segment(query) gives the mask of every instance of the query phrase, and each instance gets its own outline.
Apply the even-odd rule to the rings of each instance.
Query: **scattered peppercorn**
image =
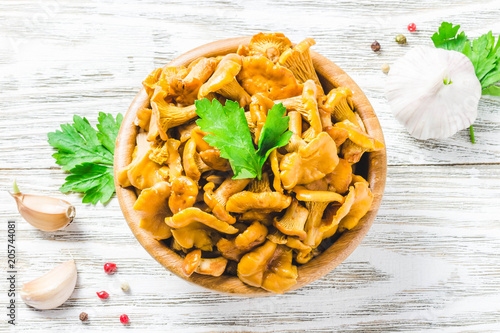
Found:
[[[108,293],[105,291],[99,291],[101,292],[96,292],[97,296],[102,299],[107,299],[109,297],[109,293]]]
[[[130,287],[128,282],[126,281],[122,281],[120,286],[122,290],[122,291],[127,292],[129,291]]]
[[[404,35],[400,34],[395,37],[395,41],[399,44],[406,44],[407,42],[406,37]]]
[[[129,318],[126,314],[122,314],[120,317],[120,322],[123,324],[128,324],[129,322]]]
[[[381,47],[378,41],[374,41],[371,45],[371,49],[375,52],[379,51],[381,48]]]
[[[79,319],[83,322],[88,320],[88,314],[84,312],[83,312],[79,315]]]
[[[413,32],[417,31],[416,30],[416,24],[414,23],[410,23],[408,26],[408,31]]]
[[[115,272],[117,267],[116,264],[112,263],[106,263],[104,266],[104,271],[108,274],[114,274]]]
[[[387,74],[389,72],[390,68],[389,64],[385,63],[383,65],[382,63],[381,69],[383,73]]]

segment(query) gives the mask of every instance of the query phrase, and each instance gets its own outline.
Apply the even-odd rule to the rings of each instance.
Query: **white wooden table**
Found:
[[[444,141],[419,141],[411,138],[391,114],[384,96],[385,75],[380,71],[380,64],[391,63],[414,45],[431,45],[430,36],[444,19],[462,25],[469,36],[476,37],[492,29],[496,36],[500,33],[500,0],[316,1],[141,1],[0,0],[0,255],[1,330],[80,331],[114,331],[125,328],[118,319],[122,313],[128,314],[131,322],[127,330],[186,332],[226,331],[325,331],[362,332],[384,331],[500,332],[500,100],[482,98],[475,126],[477,143],[471,144],[466,130]],[[282,296],[252,299],[223,296],[189,284],[168,272],[148,255],[135,239],[126,224],[115,197],[107,206],[82,205],[78,194],[64,195],[57,190],[66,177],[51,157],[53,151],[47,142],[47,133],[72,120],[74,114],[85,116],[94,124],[99,111],[123,114],[149,72],[193,47],[223,38],[251,35],[261,31],[283,31],[294,43],[311,36],[318,42],[314,49],[337,63],[361,86],[373,104],[384,130],[389,163],[386,191],[381,208],[372,228],[360,247],[339,267],[324,278],[306,287]],[[7,220],[17,220],[17,286],[39,276],[60,262],[75,258],[79,274],[77,287],[72,297],[60,309],[39,311],[27,307],[17,295],[17,327],[6,323],[7,281]],[[52,195],[70,200],[77,207],[77,220],[65,231],[41,232],[22,220],[7,192],[14,178],[26,193]],[[118,274],[107,276],[101,267],[108,261],[118,263]],[[409,46],[401,47],[392,40],[399,32],[407,35]],[[132,288],[127,295],[119,289],[119,279],[127,280]],[[111,295],[107,301],[99,300],[94,292],[106,289]],[[382,52],[375,54],[369,47],[375,39],[382,44]],[[77,318],[82,310],[89,314],[89,321],[83,325]],[[413,21],[419,31],[410,34],[405,27]]]

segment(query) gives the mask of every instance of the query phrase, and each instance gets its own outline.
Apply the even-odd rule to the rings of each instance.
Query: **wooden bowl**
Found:
[[[343,233],[329,248],[308,263],[298,267],[298,275],[297,283],[291,290],[300,288],[324,276],[347,258],[361,242],[371,226],[374,220],[382,199],[386,177],[386,149],[380,151],[368,153],[359,163],[364,171],[374,196],[373,203],[368,213],[364,216],[356,227]],[[185,280],[218,292],[231,295],[252,297],[274,295],[262,289],[246,285],[236,277],[230,276],[215,277],[193,274],[190,278],[184,275],[181,268],[182,258],[162,243],[152,238],[148,233],[139,227],[140,217],[132,208],[137,198],[133,188],[123,188],[116,183],[116,190],[121,209],[130,228],[138,240],[151,256],[172,272]],[[362,119],[369,134],[384,143],[382,130],[372,107],[365,95],[354,81],[341,69],[332,62],[315,52],[311,52],[312,59],[316,70],[326,92],[334,87],[341,86],[348,87],[353,93],[353,102]],[[131,162],[137,131],[134,121],[136,112],[139,108],[148,106],[149,100],[143,88],[134,99],[125,116],[116,143],[114,166],[115,176],[117,171]],[[240,44],[246,44],[250,41],[250,37],[221,40],[201,46],[186,53],[169,63],[168,66],[186,65],[201,56],[210,57],[235,52]]]

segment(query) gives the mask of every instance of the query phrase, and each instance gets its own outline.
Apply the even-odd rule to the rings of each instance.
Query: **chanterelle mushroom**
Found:
[[[183,156],[183,165],[186,176],[196,181],[200,179],[202,173],[207,171],[211,169],[210,167],[203,162],[196,150],[196,143],[193,139],[189,139],[184,147]]]
[[[206,83],[201,86],[198,95],[198,99],[202,99],[211,93],[216,92],[223,96],[236,101],[240,104],[241,107],[245,107],[250,101],[250,96],[244,88],[242,88],[236,79],[236,76],[240,71],[242,67],[240,55],[235,54],[228,54],[221,60],[214,73]]]
[[[152,112],[156,121],[161,139],[165,141],[168,139],[167,131],[171,128],[181,125],[196,117],[196,109],[194,104],[186,107],[179,107],[171,103],[165,102],[166,92],[159,87],[157,87],[151,100]]]
[[[171,229],[172,235],[174,239],[177,243],[183,249],[190,249],[194,247],[203,251],[212,251],[218,235],[214,230],[203,224],[198,222],[194,222],[190,224],[181,228]]]
[[[299,95],[302,90],[302,85],[299,84],[293,74],[286,68],[275,64],[270,60],[263,56],[249,56],[242,59],[242,68],[237,77],[243,88],[251,95],[261,93],[272,100],[283,99]]]
[[[233,179],[229,176],[217,189],[214,193],[213,188],[215,187],[213,183],[207,183],[203,189],[205,191],[204,196],[204,200],[207,205],[212,209],[212,213],[219,219],[227,222],[231,224],[235,223],[236,219],[227,212],[225,208],[227,201],[230,196],[243,190],[247,186],[251,179]]]
[[[239,261],[243,255],[255,247],[263,243],[266,239],[268,231],[266,227],[262,224],[256,221],[253,222],[253,223],[235,238],[231,240],[224,238],[220,239],[217,244],[217,249],[221,252],[222,256],[230,260]]]
[[[190,70],[188,75],[183,78],[175,78],[170,81],[170,87],[178,97],[176,99],[177,102],[185,105],[189,105],[194,103],[194,101],[197,97],[198,92],[200,88],[209,78],[213,73],[216,67],[217,63],[214,58],[202,58],[204,57],[198,59],[190,65]]]
[[[299,203],[296,199],[293,199],[292,203],[287,209],[284,215],[280,219],[275,217],[273,224],[276,228],[284,234],[292,236],[296,236],[300,239],[305,239],[306,235],[304,228],[308,215],[308,210],[301,205]]]
[[[137,144],[137,149],[135,159],[119,173],[126,172],[129,183],[139,189],[145,189],[150,187],[159,182],[165,180],[160,170],[162,166],[150,160],[149,155],[151,147],[147,140],[147,133],[139,133],[136,138]],[[127,185],[125,177],[120,177],[121,181],[120,184]]]
[[[165,219],[165,223],[172,228],[181,228],[186,226],[192,223],[198,222],[204,224],[209,227],[223,233],[232,234],[238,232],[238,230],[226,222],[219,220],[214,216],[208,213],[204,212],[198,208],[194,207],[189,207],[177,213],[172,216]]]
[[[261,287],[269,291],[277,293],[282,293],[286,291],[296,284],[296,280],[298,276],[296,266],[292,265],[292,250],[282,245],[278,245],[270,241],[266,241],[266,243],[243,256],[239,262],[237,272],[239,277],[243,282],[256,287]]]
[[[335,143],[327,133],[322,132],[306,146],[299,148],[298,152],[290,153],[284,156],[280,164],[281,175],[281,180],[285,189],[289,190],[298,185],[303,184],[307,184],[323,177],[327,174],[333,171],[338,163],[337,149]]]
[[[313,131],[314,129],[313,137],[320,133],[322,130],[322,125],[318,108],[317,99],[318,89],[316,85],[313,80],[308,80],[304,82],[302,94],[301,96],[292,97],[287,99],[279,100],[275,101],[275,103],[282,103],[287,109],[287,111],[296,111],[300,112],[303,117],[307,120]]]
[[[310,54],[309,48],[316,44],[313,38],[308,38],[296,45],[293,49],[289,49],[283,52],[283,53],[280,57],[278,63],[290,69],[299,82],[303,83],[310,79],[312,79],[321,89],[321,84],[314,68]]]
[[[339,122],[347,119],[352,123],[359,127],[360,125],[353,111],[353,105],[351,100],[352,92],[349,88],[345,87],[338,87],[330,91],[324,99],[325,99],[321,106],[324,111],[330,113],[335,122]]]
[[[285,195],[278,192],[273,192],[270,187],[268,173],[263,173],[261,181],[254,179],[252,185],[255,187],[254,192],[250,191],[243,191],[232,195],[228,200],[226,205],[226,209],[228,212],[241,213],[251,210],[262,210],[266,212],[275,211],[281,211],[289,206],[291,202],[291,197]]]
[[[155,239],[160,240],[169,238],[171,235],[170,227],[164,223],[166,217],[171,215],[171,213],[167,207],[166,203],[171,193],[171,189],[168,182],[162,181],[149,188],[143,190],[137,199],[133,207],[138,212],[141,217],[140,223],[140,227],[150,232]]]
[[[339,231],[347,229],[349,230],[353,228],[357,225],[359,221],[369,210],[373,201],[373,195],[366,182],[355,182],[354,187],[355,199],[350,209],[348,214],[340,221],[339,226]]]
[[[279,60],[280,55],[286,50],[291,48],[291,44],[290,40],[281,33],[260,33],[253,36],[248,46],[248,55],[262,55],[275,63]]]
[[[174,214],[179,212],[186,208],[193,206],[196,200],[198,193],[198,186],[196,182],[190,178],[185,176],[180,176],[173,179],[171,188],[172,192],[170,196],[168,201],[168,205],[170,209]]]

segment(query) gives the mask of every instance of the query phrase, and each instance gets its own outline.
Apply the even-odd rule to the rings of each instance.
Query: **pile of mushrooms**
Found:
[[[307,263],[320,253],[319,246],[326,239],[354,227],[370,208],[373,197],[367,181],[352,172],[363,153],[382,149],[384,145],[368,135],[351,99],[352,93],[348,88],[338,87],[325,94],[312,63],[309,48],[316,43],[310,38],[294,46],[282,33],[267,34],[261,33],[254,36],[248,45],[241,45],[236,53],[210,58],[199,58],[187,66],[159,68],[151,73],[143,84],[150,98],[150,107],[138,110],[135,124],[139,127],[136,146],[131,163],[118,172],[118,181],[124,187],[133,186],[138,195],[134,208],[141,216],[140,226],[158,240],[170,240],[170,247],[184,259],[183,270],[186,275],[199,274],[218,276],[223,274],[236,275],[246,284],[281,294],[295,285],[298,275],[297,265]],[[220,152],[202,139],[206,134],[194,123],[197,118],[194,99],[217,99],[223,104],[229,99],[238,102],[246,111],[246,116],[253,140],[257,143],[269,109],[277,102],[284,105],[290,118],[289,129],[294,134],[287,145],[272,152],[263,169],[262,179],[235,179],[228,161],[220,157]]]

